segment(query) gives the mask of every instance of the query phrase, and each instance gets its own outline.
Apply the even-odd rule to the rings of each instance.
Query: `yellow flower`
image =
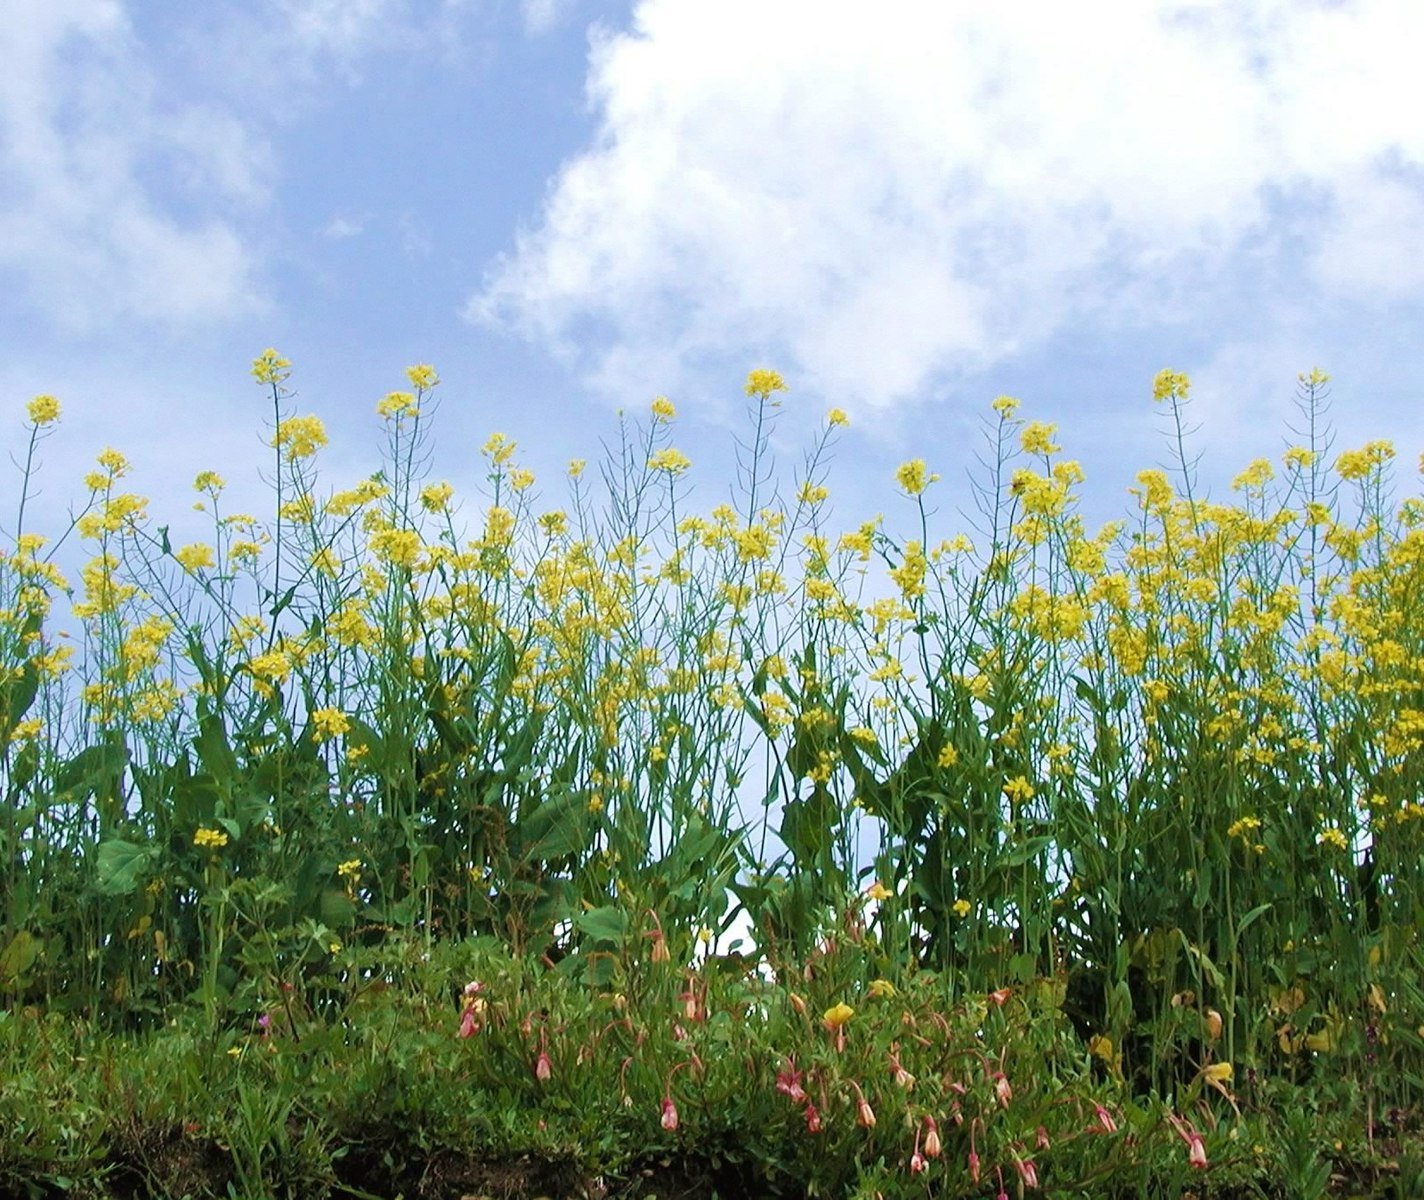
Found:
[[[853,1008],[844,1002],[840,1002],[825,1011],[823,1015],[823,1022],[828,1030],[838,1030],[851,1020],[854,1014]]]
[[[193,842],[194,846],[202,848],[220,849],[228,844],[229,838],[226,832],[206,827],[198,828],[194,835]]]
[[[877,902],[882,902],[890,897],[892,893],[884,884],[877,880],[870,885],[866,892],[868,898]]]
[[[125,456],[120,452],[110,447],[101,452],[97,458],[98,463],[106,470],[111,478],[118,478],[127,473],[129,465]]]
[[[1020,402],[1015,398],[1005,395],[1000,395],[991,403],[991,408],[1003,418],[1009,418],[1018,409]]]
[[[951,768],[959,762],[959,753],[955,747],[948,744],[941,748],[937,758],[937,766],[943,769]]]
[[[921,494],[929,484],[937,480],[940,476],[927,473],[924,459],[913,459],[901,465],[896,472],[896,479],[900,486],[908,495],[915,496]]]
[[[379,401],[376,408],[377,414],[385,419],[400,419],[417,417],[419,413],[415,395],[407,392],[392,391]]]
[[[661,421],[672,421],[676,416],[676,410],[671,401],[666,396],[658,396],[652,401],[651,410],[654,416]]]
[[[1348,840],[1339,828],[1330,827],[1323,830],[1318,836],[1317,841],[1319,845],[1329,846],[1341,851],[1348,850]]]
[[[439,381],[435,368],[428,364],[417,364],[407,368],[406,373],[411,385],[418,390],[428,390],[438,385]]]
[[[1165,369],[1156,374],[1153,385],[1153,397],[1155,402],[1186,400],[1190,386],[1190,381],[1187,375]]]
[[[745,387],[745,391],[748,396],[760,396],[764,399],[768,398],[772,393],[788,390],[781,376],[776,371],[765,369],[756,369],[749,373]]]
[[[1003,787],[1003,794],[1013,803],[1023,803],[1035,796],[1035,790],[1025,777],[1019,776],[1006,782]]]
[[[327,436],[322,421],[315,414],[302,417],[293,417],[280,421],[269,445],[282,451],[287,461],[291,462],[310,457],[327,443]]]
[[[951,906],[954,913],[961,918],[966,917],[972,909],[971,903],[965,899],[960,898]]]
[[[894,986],[888,979],[878,978],[869,983],[868,992],[871,997],[877,999],[892,998],[897,994]]]
[[[252,373],[258,382],[264,384],[281,384],[290,374],[290,362],[278,354],[274,349],[268,348],[253,362]]]
[[[1202,1069],[1202,1076],[1210,1082],[1222,1084],[1232,1079],[1234,1073],[1232,1064],[1228,1062],[1219,1062],[1207,1066]]]
[[[350,730],[350,719],[340,709],[330,707],[316,710],[310,714],[314,728],[313,741],[322,742],[346,733]]]
[[[200,569],[213,567],[215,561],[212,547],[203,543],[193,543],[182,547],[174,553],[174,559],[187,571],[192,572]]]
[[[53,423],[59,418],[61,409],[58,401],[53,395],[42,394],[34,397],[27,405],[27,411],[30,421],[37,427],[46,426]]]
[[[433,513],[445,511],[454,489],[447,481],[437,484],[428,485],[420,491],[420,503],[425,510]]]
[[[582,459],[575,459],[570,461],[567,470],[567,474],[570,479],[576,479],[581,476],[586,466],[586,460]]]
[[[1037,455],[1046,455],[1054,453],[1062,448],[1052,440],[1058,425],[1036,421],[1031,421],[1024,426],[1020,435],[1021,448],[1025,453]]]
[[[826,417],[829,427],[845,427],[849,425],[848,415],[839,407],[830,409]]]
[[[685,472],[691,465],[690,460],[679,451],[673,448],[667,448],[656,453],[648,461],[648,469],[665,471],[675,476]]]
[[[361,872],[362,860],[357,858],[341,862],[336,869],[336,873],[343,878],[348,879],[354,882],[359,879]]]
[[[496,465],[501,465],[507,462],[512,456],[516,448],[516,443],[510,440],[502,433],[497,432],[490,435],[481,449],[482,454],[491,459],[492,463]]]
[[[217,473],[211,470],[200,472],[196,477],[193,484],[194,490],[211,494],[215,494],[225,488],[225,480]]]

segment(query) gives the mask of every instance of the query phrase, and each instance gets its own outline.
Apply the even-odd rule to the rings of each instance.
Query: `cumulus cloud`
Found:
[[[267,193],[266,154],[249,129],[231,115],[198,103],[168,107],[121,4],[107,0],[17,0],[0,30],[0,57],[6,64],[0,96],[0,273],[18,276],[41,307],[72,326],[123,315],[166,322],[240,311],[250,304],[251,262],[237,227],[219,211],[222,204],[258,204]]]
[[[0,38],[0,277],[33,308],[72,329],[126,320],[172,324],[235,317],[264,307],[265,252],[271,244],[262,219],[270,213],[277,180],[277,138],[283,125],[332,92],[332,78],[354,84],[371,56],[434,43],[451,44],[472,0],[443,0],[437,7],[415,0],[215,0],[161,20],[132,0],[10,0]],[[325,232],[334,238],[358,233],[362,223],[338,218]]]
[[[466,315],[548,345],[616,391],[629,363],[675,361],[681,370],[771,350],[804,381],[854,404],[891,405],[947,373],[985,367],[1078,321],[1162,321],[1209,302],[1243,270],[1306,269],[1320,286],[1397,297],[1424,290],[1424,268],[1401,250],[1424,229],[1424,111],[1411,96],[1414,47],[1424,43],[1424,9],[1409,0],[1242,0],[1105,0],[1095,5],[960,6],[898,0],[870,9],[846,0],[725,0],[717,5],[641,0],[628,31],[594,33],[587,92],[599,126],[590,148],[562,166],[541,212],[490,270]]]

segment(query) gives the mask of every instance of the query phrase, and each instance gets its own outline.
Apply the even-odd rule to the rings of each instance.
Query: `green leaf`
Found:
[[[528,813],[521,812],[518,830],[525,859],[535,861],[551,861],[582,853],[591,843],[594,825],[584,800],[574,791],[549,797],[538,804]]]
[[[135,892],[156,858],[156,848],[146,845],[140,845],[121,839],[111,839],[99,844],[97,848],[98,887],[101,894],[110,896],[127,895]]]
[[[622,909],[614,906],[604,906],[578,914],[574,920],[575,926],[583,933],[597,941],[620,946],[627,934],[627,915]]]
[[[38,958],[43,947],[43,942],[26,930],[20,930],[0,954],[0,981],[8,985],[16,983],[33,965]]]

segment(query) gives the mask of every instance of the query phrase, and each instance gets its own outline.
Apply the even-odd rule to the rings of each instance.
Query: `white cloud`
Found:
[[[16,0],[0,34],[0,164],[0,272],[20,275],[37,302],[65,323],[81,325],[123,314],[167,322],[230,314],[251,306],[251,261],[236,227],[220,213],[222,203],[257,204],[266,193],[265,156],[246,128],[231,116],[199,105],[167,107],[120,5],[102,0]],[[180,216],[174,211],[195,200],[196,216]]]
[[[356,218],[341,216],[334,217],[321,231],[321,236],[331,240],[344,240],[356,237],[364,232],[368,218],[365,214]]]
[[[912,395],[942,373],[981,367],[1079,320],[1172,320],[1249,266],[1236,252],[1250,242],[1250,271],[1305,264],[1320,286],[1404,296],[1424,289],[1424,271],[1398,252],[1424,225],[1424,112],[1414,96],[1414,48],[1424,43],[1424,9],[1412,0],[1256,0],[1227,6],[1205,0],[1104,0],[1089,8],[1043,4],[975,8],[901,0],[870,9],[846,0],[725,0],[717,5],[641,0],[629,32],[595,35],[587,92],[601,124],[591,148],[564,165],[537,220],[493,267],[466,314],[550,345],[608,388],[621,392],[627,363],[674,360],[682,370],[774,350],[801,381],[851,401],[883,406]]]
[[[526,32],[532,36],[542,35],[556,29],[569,18],[577,4],[577,0],[520,0],[520,6]]]

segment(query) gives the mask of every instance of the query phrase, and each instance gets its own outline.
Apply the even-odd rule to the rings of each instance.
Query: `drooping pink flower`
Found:
[[[1117,1132],[1117,1125],[1110,1112],[1102,1104],[1095,1104],[1096,1131],[1105,1134],[1112,1134]]]
[[[1190,1134],[1188,1140],[1188,1161],[1190,1166],[1197,1169],[1206,1169],[1209,1164],[1202,1135],[1194,1130]]]
[[[992,1077],[996,1098],[1001,1107],[1007,1107],[1012,1099],[1013,1093],[1012,1088],[1005,1074],[1000,1071],[994,1073]]]
[[[479,1030],[480,1026],[476,1019],[475,1010],[472,1005],[467,1005],[462,1012],[458,1033],[459,1038],[466,1039],[475,1035]]]
[[[788,1096],[793,1102],[802,1103],[808,1098],[801,1084],[802,1073],[795,1069],[794,1058],[788,1058],[786,1069],[778,1073],[776,1080],[776,1090]]]
[[[541,1082],[547,1082],[552,1076],[552,1065],[550,1057],[546,1051],[541,1050],[535,1061],[534,1068],[534,1074],[536,1079]]]
[[[1012,995],[1012,989],[1005,987],[990,992],[986,998],[997,1007],[1002,1007]]]
[[[975,1150],[970,1149],[967,1162],[968,1170],[972,1182],[977,1184],[980,1180],[981,1170],[980,1158]]]
[[[819,1111],[813,1103],[808,1102],[804,1110],[804,1116],[809,1134],[815,1134],[822,1131],[822,1121]]]
[[[941,1140],[937,1124],[932,1116],[927,1115],[924,1119],[925,1136],[924,1141],[924,1153],[926,1157],[931,1159],[939,1157],[942,1151]]]
[[[1041,1124],[1037,1128],[1035,1142],[1036,1149],[1043,1151],[1049,1149],[1050,1145],[1050,1140],[1048,1132],[1045,1126]]]
[[[1039,1184],[1036,1165],[1032,1160],[1015,1158],[1013,1161],[1025,1188],[1032,1189],[1037,1188]]]
[[[679,1117],[677,1107],[669,1094],[662,1100],[660,1122],[663,1129],[674,1132],[679,1126]]]
[[[919,1150],[913,1152],[909,1161],[909,1169],[912,1174],[917,1175],[923,1172],[926,1168],[927,1164],[925,1159]]]

